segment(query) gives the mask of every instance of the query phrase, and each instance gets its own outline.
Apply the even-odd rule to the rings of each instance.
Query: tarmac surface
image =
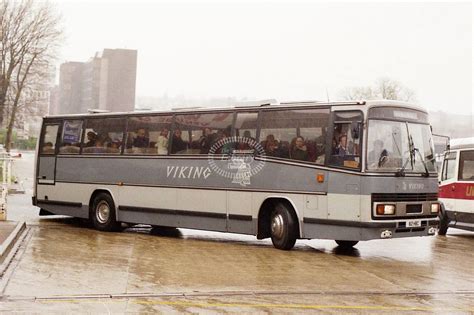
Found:
[[[104,233],[89,228],[81,220],[62,217],[39,217],[37,208],[31,206],[31,192],[28,187],[26,195],[13,195],[9,197],[9,220],[26,220],[27,227],[14,248],[15,254],[0,281],[1,302],[0,311],[4,312],[85,313],[161,312],[166,313],[230,313],[245,312],[274,313],[308,313],[321,312],[325,314],[405,313],[474,314],[474,233],[453,229],[445,236],[370,241],[359,243],[353,250],[341,250],[333,241],[315,240],[298,241],[293,251],[275,250],[269,240],[259,241],[252,236],[248,236],[181,229],[160,230],[142,226],[127,229],[120,233]],[[25,156],[15,166],[26,187],[30,186],[31,157]]]

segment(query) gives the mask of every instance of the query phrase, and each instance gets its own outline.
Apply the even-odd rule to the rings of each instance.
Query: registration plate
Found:
[[[415,221],[407,221],[406,226],[410,228],[419,227],[421,227],[421,221],[419,220]]]

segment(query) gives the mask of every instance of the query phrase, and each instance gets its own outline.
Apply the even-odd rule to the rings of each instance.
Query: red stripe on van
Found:
[[[439,198],[446,198],[459,199],[474,200],[474,184],[470,183],[463,183],[455,182],[457,183],[447,184],[439,187]]]

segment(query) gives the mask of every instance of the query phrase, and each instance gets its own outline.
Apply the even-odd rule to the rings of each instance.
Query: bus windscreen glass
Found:
[[[396,172],[403,168],[404,172],[418,173],[435,172],[434,155],[434,150],[431,133],[429,125],[397,121],[379,120],[373,119],[369,120],[368,135],[367,158],[367,170],[376,171],[392,171]]]

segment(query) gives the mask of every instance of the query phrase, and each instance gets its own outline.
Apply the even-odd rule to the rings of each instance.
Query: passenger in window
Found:
[[[245,130],[243,134],[243,138],[251,139],[251,140],[255,141],[255,138],[251,136],[251,132],[249,130]]]
[[[107,150],[106,149],[104,145],[104,137],[98,137],[95,142],[95,146],[87,149],[87,153],[96,153],[94,154],[102,153],[106,153]]]
[[[231,141],[226,142],[225,139],[229,137],[231,132],[226,129],[227,130],[219,130],[216,137],[213,145],[217,144],[219,146],[216,151],[217,154],[231,154],[233,151],[234,147],[234,143]]]
[[[139,128],[136,132],[136,136],[133,141],[132,146],[138,148],[147,148],[149,145],[149,139],[146,135],[146,129],[142,128]]]
[[[43,148],[42,152],[46,154],[53,154],[54,152],[54,150],[52,142],[46,142],[43,147]]]
[[[276,140],[273,134],[269,134],[271,135],[268,135],[265,141],[263,142],[263,146],[266,153],[266,155],[270,156],[279,157],[281,156],[280,147],[278,140]]]
[[[118,142],[111,142],[107,144],[107,153],[115,154],[120,153],[120,148],[121,144]]]
[[[309,157],[306,145],[303,137],[299,136],[294,139],[294,143],[292,143],[292,146],[290,154],[290,158],[296,160],[304,161],[308,161]]]
[[[59,148],[59,152],[62,154],[78,154],[80,150],[78,144],[74,143],[63,143],[61,147]]]
[[[169,132],[167,128],[163,128],[160,133],[159,137],[158,137],[156,145],[157,149],[157,154],[162,155],[167,155],[168,153],[168,136]]]
[[[209,151],[217,136],[216,134],[213,134],[211,129],[209,128],[204,128],[202,134],[202,135],[199,140],[200,152],[200,154],[205,154],[209,153]]]
[[[188,146],[187,142],[182,139],[182,134],[180,129],[176,129],[173,134],[172,143],[171,154],[181,153],[181,151],[183,151],[187,150]]]
[[[239,142],[238,149],[241,150],[247,150],[254,149],[255,143],[255,138],[251,136],[251,132],[249,130],[245,130],[242,137],[244,141]]]
[[[90,131],[88,132],[87,133],[87,137],[88,141],[85,143],[85,147],[94,147],[97,139],[97,134],[95,132],[91,131]]]

